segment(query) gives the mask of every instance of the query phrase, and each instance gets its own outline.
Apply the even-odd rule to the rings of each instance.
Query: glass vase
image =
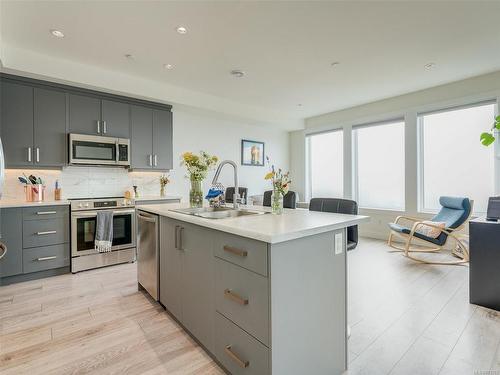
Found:
[[[160,189],[160,197],[165,197],[166,193],[165,195],[165,186],[161,186]]]
[[[191,188],[189,194],[189,198],[190,206],[191,208],[195,208],[202,207],[203,205],[203,195],[202,182],[201,180],[197,180],[191,179]]]
[[[273,192],[271,196],[271,210],[272,214],[279,215],[283,214],[283,195],[281,192],[277,191],[273,191]]]

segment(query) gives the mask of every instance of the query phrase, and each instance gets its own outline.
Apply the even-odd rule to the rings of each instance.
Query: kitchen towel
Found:
[[[104,252],[110,252],[112,244],[113,236],[113,211],[97,211],[96,223],[95,246],[95,250],[101,253]]]

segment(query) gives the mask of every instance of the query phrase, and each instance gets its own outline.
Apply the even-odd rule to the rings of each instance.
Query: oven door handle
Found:
[[[90,212],[73,212],[72,215],[74,217],[92,217],[97,215],[97,211],[92,211]],[[135,212],[134,208],[129,210],[113,210],[113,214],[115,215],[128,214],[134,214]]]

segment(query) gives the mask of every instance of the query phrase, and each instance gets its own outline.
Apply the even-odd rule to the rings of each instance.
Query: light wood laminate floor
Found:
[[[205,352],[149,297],[137,289],[135,264],[127,264],[70,275],[64,275],[41,280],[0,287],[0,371],[1,375],[14,374],[219,374],[223,373]],[[360,246],[349,254],[349,316],[352,332],[349,342],[350,366],[348,374],[472,374],[492,370],[500,372],[500,313],[468,304],[468,268],[464,267],[423,265],[409,261],[398,254],[388,253],[384,242],[361,238]]]

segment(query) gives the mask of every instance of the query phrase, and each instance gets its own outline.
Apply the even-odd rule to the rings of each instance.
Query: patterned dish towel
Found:
[[[96,223],[95,246],[95,250],[101,253],[104,252],[110,252],[112,244],[113,236],[113,211],[98,211],[97,214]]]

